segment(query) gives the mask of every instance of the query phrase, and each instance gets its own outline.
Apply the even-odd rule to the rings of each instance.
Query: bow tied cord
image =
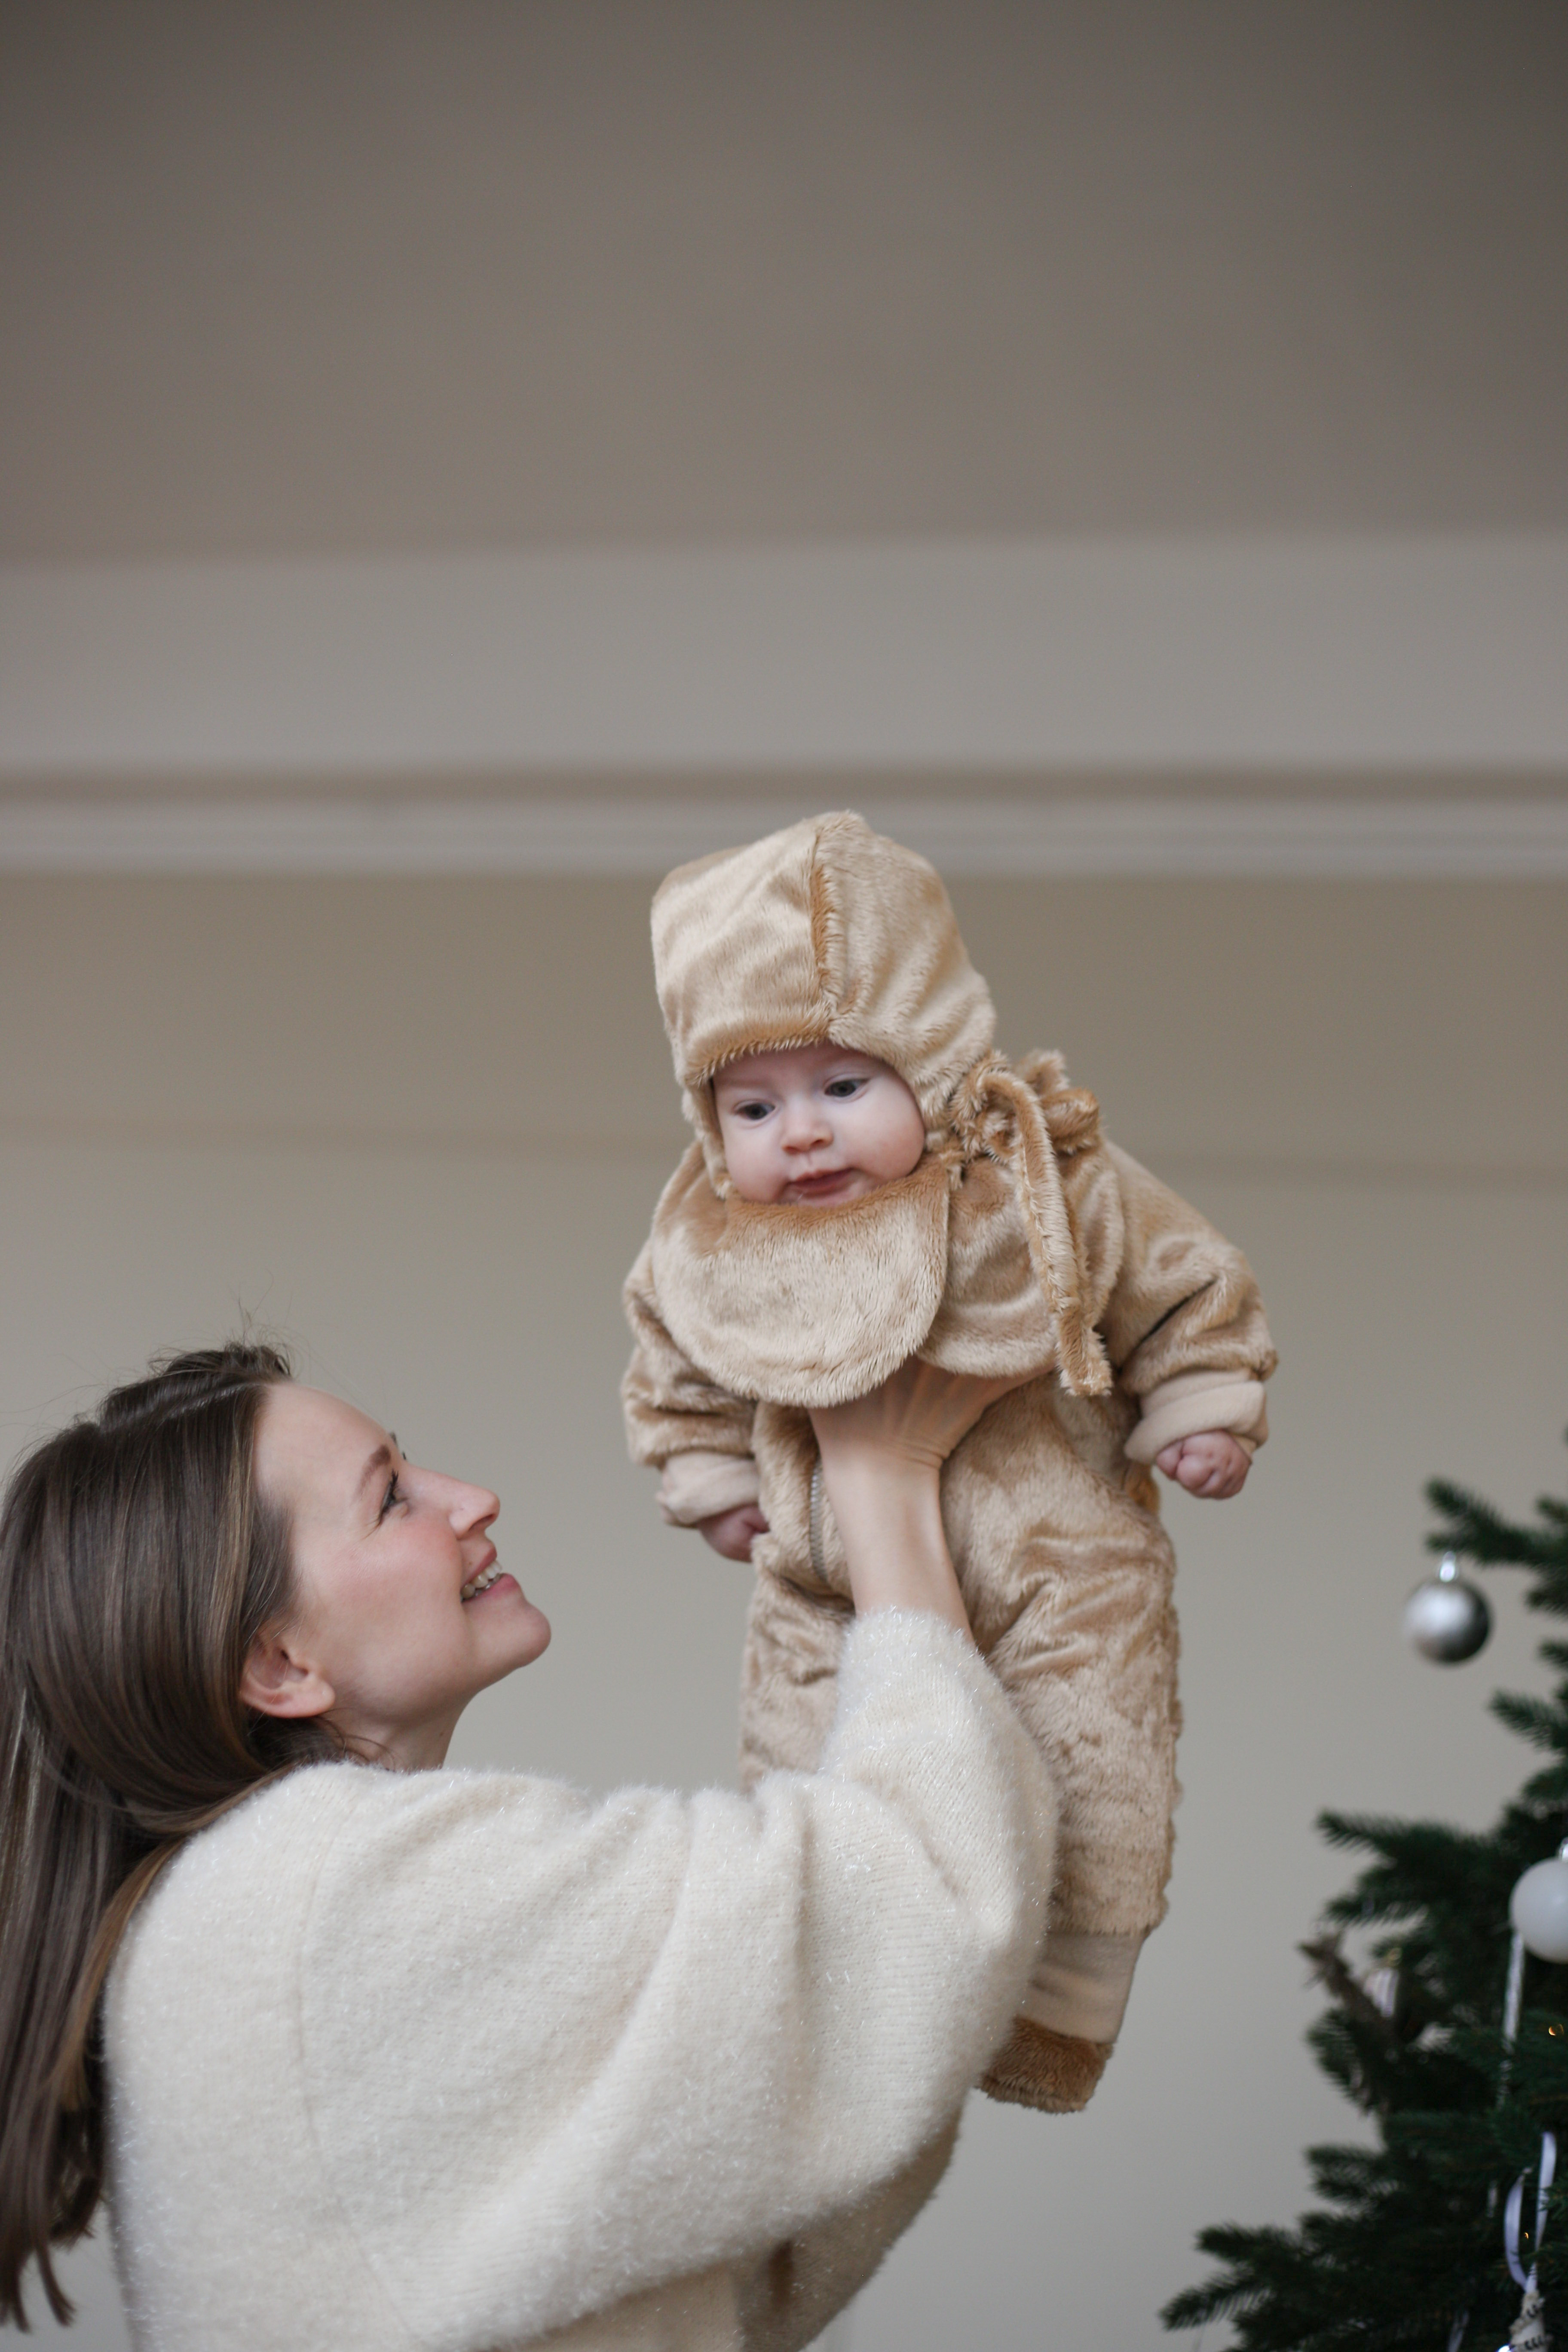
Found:
[[[988,1155],[1009,1169],[1023,1213],[1033,1267],[1055,1318],[1061,1382],[1074,1395],[1107,1393],[1113,1380],[1100,1335],[1086,1318],[1083,1304],[1085,1276],[1062,1186],[1058,1153],[1070,1157],[1098,1139],[1098,1110],[1092,1097],[1079,1089],[1058,1088],[1044,1104],[1029,1079],[1029,1065],[1021,1073],[997,1055],[988,1055],[965,1076],[948,1108],[950,1129],[964,1160]],[[1044,1075],[1049,1065],[1041,1062],[1037,1074]]]

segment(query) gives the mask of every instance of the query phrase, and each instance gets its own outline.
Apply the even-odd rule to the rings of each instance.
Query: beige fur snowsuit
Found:
[[[695,1141],[667,1186],[625,1296],[637,1342],[623,1390],[634,1458],[661,1467],[665,1516],[684,1525],[754,1498],[764,1512],[742,1678],[742,1775],[815,1765],[833,1717],[835,1665],[850,1611],[845,1559],[822,1490],[808,1410],[865,1393],[912,1353],[955,1371],[1038,1374],[988,1410],[942,1472],[943,1521],[977,1640],[1045,1756],[1059,1792],[1058,1868],[1048,1935],[1024,2009],[985,2082],[994,2095],[1058,2110],[1084,2105],[1117,2035],[1140,1943],[1162,1916],[1171,1854],[1177,1716],[1172,1553],[1147,1466],[1169,1442],[1203,1430],[1229,1429],[1252,1446],[1266,1434],[1263,1386],[1275,1360],[1254,1279],[1242,1255],[1187,1205],[1101,1136],[1094,1097],[1070,1087],[1055,1054],[1010,1065],[992,1050],[995,1014],[932,867],[847,814],[829,814],[675,871],[653,901],[655,976]],[[927,1123],[927,1150],[912,1173],[845,1206],[754,1205],[734,1194],[725,1166],[710,1081],[738,1055],[828,1041],[887,1061],[911,1087]]]

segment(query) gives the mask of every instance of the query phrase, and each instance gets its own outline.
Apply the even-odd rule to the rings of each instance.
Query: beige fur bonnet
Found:
[[[957,1083],[992,1045],[995,1015],[984,983],[969,961],[942,879],[924,858],[874,833],[858,814],[838,812],[808,819],[737,850],[723,851],[675,870],[656,893],[652,919],[656,982],[689,1117],[708,1150],[710,1176],[722,1181],[722,1160],[709,1082],[720,1067],[742,1055],[826,1042],[865,1052],[896,1069],[910,1087],[930,1127],[937,1123]]]
[[[657,988],[688,1116],[698,1136],[711,1190],[737,1218],[710,1084],[719,1068],[743,1055],[827,1042],[868,1053],[898,1071],[917,1098],[931,1142],[957,1167],[978,1155],[1010,1167],[1030,1256],[1055,1319],[1058,1366],[1066,1386],[1084,1393],[1104,1390],[1110,1371],[1080,1303],[1081,1277],[1052,1136],[1074,1150],[1096,1127],[1093,1097],[1058,1092],[1047,1118],[1034,1076],[1014,1069],[992,1050],[996,1018],[987,987],[969,961],[942,879],[923,857],[873,832],[857,814],[841,812],[812,817],[737,850],[722,851],[674,870],[655,894],[652,928]],[[798,1227],[799,1212],[749,1210],[743,1222],[770,1231],[782,1219]],[[826,1240],[833,1212],[812,1218]]]

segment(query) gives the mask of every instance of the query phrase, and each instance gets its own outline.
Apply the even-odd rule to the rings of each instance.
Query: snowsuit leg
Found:
[[[742,1785],[749,1788],[771,1769],[816,1770],[830,1730],[837,1704],[837,1674],[845,1634],[854,1612],[835,1597],[813,1598],[784,1577],[763,1569],[757,1576],[750,1608],[742,1664],[740,1764]]]
[[[1049,1931],[1023,2011],[984,2084],[997,2097],[1063,2111],[1086,2104],[1115,2039],[1142,1940],[1162,1917],[1173,1843],[1177,1635],[1171,1597],[1173,1555],[1153,1508],[1151,1481],[1121,1454],[1123,1411],[1112,1401],[1071,1399],[1052,1378],[1033,1382],[992,1408],[953,1456],[943,1475],[943,1517],[977,1641],[1047,1760],[1058,1795],[1058,1859]],[[821,1515],[822,1578],[812,1568],[809,1509],[815,1446],[805,1414],[764,1405],[757,1412],[756,1448],[770,1534],[761,1539],[742,1680],[742,1770],[749,1784],[771,1768],[813,1769],[832,1722],[837,1655],[849,1613],[847,1570],[829,1510]]]
[[[1148,1475],[1124,1462],[1115,1406],[1067,1396],[1054,1381],[1037,1381],[992,1410],[960,1451],[944,1488],[944,1518],[978,1642],[1047,1763],[1059,1803],[1057,1876],[1047,1937],[1014,2032],[985,2082],[994,2095],[1060,2110],[1082,2106],[1092,2091],[1118,2033],[1141,1942],[1163,1916],[1172,1853],[1175,1779],[1177,1631],[1172,1600],[1174,1557],[1153,1508]]]

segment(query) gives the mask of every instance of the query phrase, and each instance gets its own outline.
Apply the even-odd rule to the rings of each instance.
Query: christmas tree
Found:
[[[1489,1831],[1477,1834],[1437,1823],[1325,1813],[1319,1826],[1330,1843],[1373,1857],[1303,1948],[1331,2000],[1309,2038],[1320,2066],[1373,2125],[1373,2145],[1321,2147],[1307,2153],[1318,2205],[1291,2228],[1218,2226],[1202,2231],[1197,2244],[1222,2266],[1206,2283],[1177,2296],[1161,2315],[1168,2329],[1228,2320],[1238,2352],[1336,2352],[1409,2346],[1422,2352],[1494,2352],[1510,2343],[1568,2347],[1568,2214],[1537,2231],[1542,2168],[1551,2173],[1551,2133],[1562,2137],[1568,2168],[1568,1968],[1523,1953],[1510,1929],[1510,1896],[1522,1872],[1553,1855],[1568,1832],[1568,1641],[1545,1641],[1539,1654],[1562,1676],[1550,1700],[1499,1693],[1492,1711],[1546,1758]],[[1516,1526],[1463,1490],[1435,1481],[1426,1495],[1444,1524],[1430,1543],[1485,1568],[1514,1566],[1530,1571],[1529,1606],[1568,1619],[1568,1504],[1543,1498],[1535,1526]],[[1536,2263],[1542,2310],[1521,2321],[1522,2288],[1506,2256],[1505,2228],[1511,2204],[1517,2218],[1515,2263],[1526,2275]],[[1568,1886],[1568,1861],[1536,1884]]]

